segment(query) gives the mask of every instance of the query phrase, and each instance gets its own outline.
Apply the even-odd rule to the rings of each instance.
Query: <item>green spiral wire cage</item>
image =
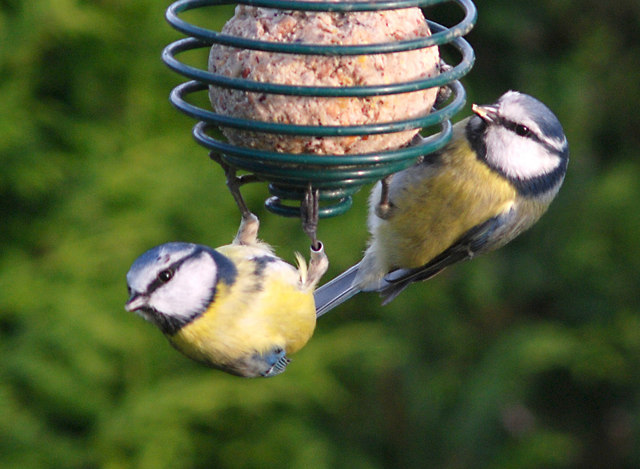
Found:
[[[206,0],[178,0],[167,9],[166,18],[170,25],[187,36],[168,45],[162,53],[163,61],[174,71],[190,79],[171,90],[170,101],[177,109],[198,121],[192,132],[198,143],[218,155],[225,164],[254,175],[257,180],[268,182],[271,196],[264,203],[268,210],[279,215],[297,217],[300,213],[299,205],[309,184],[319,190],[321,205],[319,214],[321,218],[343,214],[351,207],[353,194],[362,186],[409,167],[420,157],[438,150],[450,140],[452,129],[450,119],[465,105],[466,93],[459,79],[469,72],[475,59],[473,49],[463,38],[474,26],[478,14],[472,0],[416,0],[342,1],[338,2],[316,1],[249,0],[237,2]],[[464,18],[453,27],[446,27],[428,20],[431,36],[385,43],[360,45],[329,45],[270,42],[230,36],[188,23],[179,17],[180,13],[199,8],[227,5],[232,3],[284,10],[349,12],[385,10],[418,7],[422,8],[444,3],[456,3],[462,10]],[[436,46],[447,46],[457,51],[460,61],[435,77],[390,84],[346,87],[312,86],[295,86],[253,81],[236,77],[232,78],[187,65],[176,58],[178,54],[200,48],[209,48],[214,44],[279,53],[318,55],[361,55],[400,52]],[[315,126],[277,123],[231,117],[189,103],[186,97],[193,93],[206,92],[209,85],[246,91],[297,96],[332,97],[366,97],[403,93],[445,86],[451,89],[451,96],[442,107],[422,117],[383,123],[343,126]],[[313,136],[362,136],[422,128],[423,139],[403,148],[372,153],[337,155],[298,153],[282,153],[238,146],[218,140],[211,135],[217,126],[284,135]]]

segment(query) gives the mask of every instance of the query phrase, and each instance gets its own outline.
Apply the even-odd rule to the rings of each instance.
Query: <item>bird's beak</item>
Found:
[[[482,105],[472,104],[472,112],[473,112],[486,122],[494,122],[498,117],[498,107],[495,105]]]
[[[146,299],[144,295],[137,293],[133,293],[125,305],[125,309],[129,312],[133,312],[139,309],[145,305]]]

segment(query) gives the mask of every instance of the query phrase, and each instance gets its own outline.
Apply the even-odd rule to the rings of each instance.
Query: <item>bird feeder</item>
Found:
[[[367,44],[308,43],[291,41],[278,42],[237,36],[215,31],[187,22],[180,17],[185,11],[208,8],[214,10],[230,2],[207,0],[178,0],[167,9],[166,18],[170,25],[187,36],[168,45],[163,52],[163,60],[171,69],[189,79],[172,90],[169,100],[177,109],[198,121],[193,128],[194,138],[224,165],[248,173],[250,180],[266,181],[271,195],[264,204],[269,211],[284,216],[300,216],[299,205],[309,185],[319,190],[321,218],[339,215],[347,211],[352,203],[352,195],[361,187],[409,167],[419,159],[443,147],[451,138],[451,119],[465,104],[465,91],[459,79],[469,72],[474,62],[473,48],[462,38],[475,26],[476,8],[471,0],[315,1],[252,0],[236,4],[294,12],[329,12],[343,14],[428,7],[446,3],[456,4],[461,10],[463,18],[457,24],[448,27],[427,19],[430,35],[422,37]],[[420,50],[437,46],[441,52],[450,48],[459,62],[441,68],[439,73],[432,76],[389,83],[346,86],[324,86],[277,83],[255,80],[242,75],[230,76],[189,65],[177,59],[178,54],[197,49],[211,49],[215,44],[235,49],[304,56],[347,57],[370,56]],[[206,93],[212,86],[224,90],[295,97],[336,98],[374,98],[447,87],[452,93],[431,111],[417,117],[402,117],[390,121],[350,125],[304,125],[240,117],[194,105],[189,98],[193,93]],[[353,153],[320,153],[262,148],[219,137],[219,128],[246,133],[298,137],[355,137],[360,138],[397,133],[413,129],[421,129],[422,138],[414,138],[408,144],[395,148]]]

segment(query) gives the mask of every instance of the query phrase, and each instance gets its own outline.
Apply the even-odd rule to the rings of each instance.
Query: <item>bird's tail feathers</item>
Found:
[[[361,288],[353,283],[358,273],[359,265],[358,263],[320,287],[315,291],[314,296],[316,307],[316,317],[319,317],[346,301],[361,291]]]

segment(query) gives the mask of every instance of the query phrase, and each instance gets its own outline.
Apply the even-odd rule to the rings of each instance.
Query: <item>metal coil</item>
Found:
[[[458,80],[471,70],[475,58],[473,49],[462,37],[473,28],[478,14],[472,0],[449,0],[343,1],[339,2],[263,0],[232,2],[205,0],[178,0],[167,9],[166,18],[170,25],[189,37],[171,43],[163,51],[162,58],[171,69],[191,80],[172,89],[169,100],[177,109],[199,121],[194,127],[193,134],[199,144],[217,153],[226,164],[254,175],[259,180],[268,181],[271,197],[264,203],[269,211],[284,216],[299,216],[299,206],[292,201],[300,201],[309,183],[320,190],[320,217],[336,216],[346,212],[352,204],[351,196],[362,186],[409,167],[418,159],[443,147],[451,138],[451,118],[464,106],[466,98],[464,88]],[[233,3],[286,10],[349,12],[382,10],[429,6],[453,1],[463,9],[464,17],[458,24],[449,28],[428,20],[431,36],[378,44],[354,45],[329,45],[270,42],[230,36],[191,24],[178,17],[187,10]],[[178,54],[200,48],[209,48],[214,44],[279,53],[318,55],[361,55],[399,52],[437,46],[449,46],[457,50],[461,58],[456,65],[434,77],[390,84],[346,87],[295,86],[253,81],[236,77],[232,78],[187,65],[176,58]],[[383,123],[347,126],[315,126],[275,123],[233,117],[198,107],[187,100],[188,95],[206,91],[210,85],[246,91],[297,96],[336,97],[368,97],[417,91],[448,85],[453,95],[442,108],[422,117]],[[359,136],[422,128],[426,137],[414,144],[403,148],[372,153],[342,155],[281,153],[237,146],[214,138],[211,133],[218,126],[267,133],[310,136]],[[423,129],[432,128],[430,134]]]

